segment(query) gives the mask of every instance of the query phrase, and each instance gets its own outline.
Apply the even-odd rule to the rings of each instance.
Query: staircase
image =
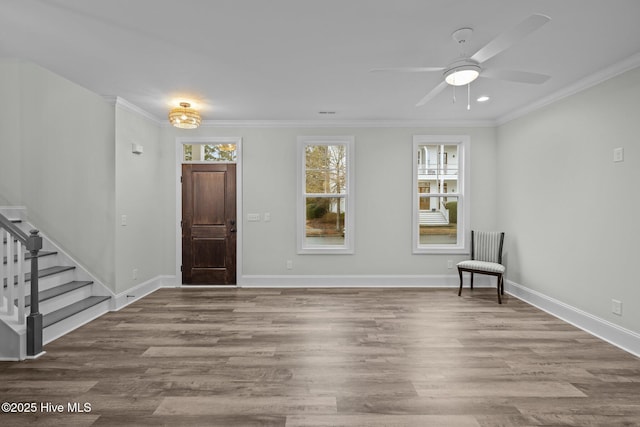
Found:
[[[39,305],[39,311],[42,315],[43,331],[43,345],[48,343],[110,310],[111,296],[107,289],[100,284],[95,283],[94,279],[68,256],[61,251],[43,235],[43,249],[38,253]],[[25,313],[29,314],[30,300],[30,287],[31,273],[24,273],[25,281]],[[2,284],[5,297],[8,286],[14,286],[13,296],[19,295],[17,288],[19,278],[15,276],[12,284],[5,278]],[[8,260],[5,255],[2,260],[2,267],[6,268],[8,262],[18,263],[18,256],[24,256],[24,260],[29,260],[32,256],[27,252],[19,255],[14,255],[12,260]],[[33,227],[19,219],[11,219],[13,223],[19,228],[28,233]],[[3,237],[2,245],[7,246],[7,239]],[[13,303],[17,305],[19,300],[14,299]]]
[[[419,210],[419,225],[432,226],[443,226],[449,224],[443,213],[439,211],[435,211]]]

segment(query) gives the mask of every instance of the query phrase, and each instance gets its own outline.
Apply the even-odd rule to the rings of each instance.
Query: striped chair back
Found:
[[[475,231],[472,230],[471,234],[472,244],[472,259],[477,260],[502,264],[502,252],[504,236],[504,232],[497,232]]]

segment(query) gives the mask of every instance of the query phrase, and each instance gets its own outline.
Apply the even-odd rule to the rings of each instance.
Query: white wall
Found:
[[[22,205],[21,193],[20,168],[22,155],[20,147],[21,131],[20,123],[21,119],[20,76],[21,63],[15,60],[2,59],[0,63],[0,108],[0,205]]]
[[[202,127],[195,131],[185,131],[166,128],[163,132],[164,145],[175,144],[176,137],[238,136],[243,138],[243,259],[243,276],[325,275],[456,275],[456,271],[446,268],[446,259],[459,260],[463,256],[427,255],[413,255],[411,238],[412,180],[412,137],[416,134],[469,134],[471,138],[471,177],[472,227],[496,229],[496,150],[494,128],[315,128],[228,128]],[[296,140],[298,135],[355,135],[355,160],[356,234],[354,255],[297,255],[295,235],[296,217]],[[247,222],[246,213],[271,213],[271,222]],[[285,262],[292,259],[294,268],[287,271]],[[169,204],[175,207],[175,195]],[[180,220],[173,217],[174,224]]]
[[[640,333],[640,284],[635,266],[639,254],[640,228],[640,119],[640,69],[635,69],[524,117],[500,126],[497,131],[500,172],[498,176],[498,223],[506,230],[505,251],[509,280],[630,330]],[[611,314],[611,298],[623,301],[623,317]],[[625,162],[613,163],[614,147],[624,147]]]
[[[28,219],[69,252],[106,285],[114,282],[114,241],[113,226],[114,178],[114,110],[101,97],[32,63],[22,62],[5,62],[0,65],[3,77],[8,77],[9,89],[4,81],[0,87],[10,97],[2,103],[3,112],[10,107],[20,111],[17,115],[11,110],[7,117],[18,119],[5,128],[4,113],[0,137],[2,165],[0,193],[7,204],[27,206]],[[19,95],[16,99],[16,88]]]
[[[172,175],[173,169],[165,166],[164,158],[172,147],[165,147],[159,142],[160,128],[156,123],[116,103],[115,112],[116,137],[115,152],[115,203],[116,221],[114,225],[115,241],[115,293],[122,292],[132,287],[161,275],[174,274],[173,261],[166,262],[164,247],[174,243],[166,241],[164,212],[174,208],[165,205],[170,186],[163,185],[165,175]],[[143,154],[132,154],[132,143],[143,145]],[[121,226],[122,215],[126,215],[127,226]],[[133,269],[137,270],[135,279],[133,273]]]

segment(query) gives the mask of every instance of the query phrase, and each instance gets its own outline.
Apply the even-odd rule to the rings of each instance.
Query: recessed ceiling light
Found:
[[[318,114],[325,115],[333,115],[337,113],[334,111],[319,111]]]
[[[490,97],[485,95],[481,96],[477,98],[477,102],[486,102],[490,100]]]

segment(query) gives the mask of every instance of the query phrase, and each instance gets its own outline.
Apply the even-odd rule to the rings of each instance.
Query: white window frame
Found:
[[[470,168],[469,155],[470,137],[466,135],[413,135],[413,171],[412,178],[413,182],[412,230],[413,254],[468,254],[469,250],[470,198],[469,186]],[[446,194],[450,197],[456,197],[458,202],[458,209],[457,240],[456,244],[437,244],[421,245],[419,238],[419,211],[420,203],[418,193],[418,148],[424,145],[458,145],[458,180],[456,192]]]
[[[354,254],[355,221],[354,176],[355,142],[353,136],[298,136],[297,141],[297,238],[297,254]],[[306,194],[306,147],[311,145],[344,145],[346,149],[346,179],[347,185],[344,193],[336,194],[327,194],[326,197],[340,197],[345,199],[345,233],[343,245],[311,245],[306,242],[306,197],[317,197],[317,194]]]

